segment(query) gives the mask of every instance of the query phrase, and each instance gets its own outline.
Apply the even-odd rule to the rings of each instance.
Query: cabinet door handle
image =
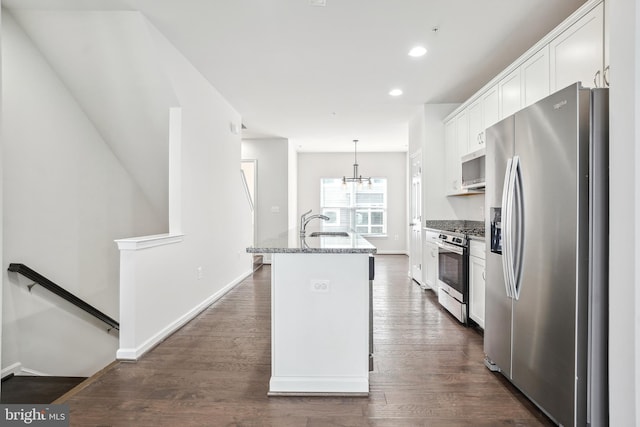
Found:
[[[600,76],[601,72],[599,69],[595,74],[593,79],[594,87],[597,88],[599,87]]]
[[[482,279],[486,281],[486,273],[484,270],[482,273]]]
[[[603,73],[603,77],[604,83],[608,88],[610,85],[608,78],[609,65],[607,65],[604,70]]]

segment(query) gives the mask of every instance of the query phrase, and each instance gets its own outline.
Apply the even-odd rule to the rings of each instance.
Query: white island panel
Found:
[[[313,253],[275,253],[272,263],[272,375],[270,382],[269,394],[367,394],[369,389],[368,377],[369,355],[368,341],[369,333],[369,255],[360,253],[349,254]]]

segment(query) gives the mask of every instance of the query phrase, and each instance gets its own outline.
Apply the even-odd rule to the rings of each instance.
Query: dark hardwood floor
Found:
[[[483,366],[482,336],[476,329],[464,327],[440,308],[433,292],[422,290],[407,277],[408,258],[400,255],[376,256],[376,279],[374,283],[374,323],[375,369],[370,376],[370,395],[366,397],[267,397],[270,368],[270,269],[266,265],[188,324],[135,363],[116,362],[56,403],[69,403],[71,426],[502,426],[529,426],[552,425],[549,420],[498,374],[492,373]]]
[[[2,391],[0,399],[0,403],[7,404],[44,404],[51,403],[87,379],[83,377],[64,377],[42,376],[11,376],[2,380]]]

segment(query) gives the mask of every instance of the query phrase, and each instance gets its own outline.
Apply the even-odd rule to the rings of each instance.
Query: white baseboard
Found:
[[[0,374],[2,378],[4,378],[10,375],[21,376],[21,375],[26,376],[50,376],[52,375],[43,372],[28,368],[24,367],[19,361],[15,363],[2,369]]]
[[[250,269],[234,280],[196,306],[192,309],[163,329],[136,348],[119,348],[116,353],[116,360],[132,361],[136,361],[143,355],[168,337],[198,315],[208,307],[219,299],[253,273]]]
[[[23,367],[22,366],[20,373],[21,374],[15,374],[17,375],[39,376],[51,376],[51,374],[49,374],[39,371]]]
[[[19,376],[22,371],[22,366],[20,362],[16,362],[16,363],[2,369],[1,372],[1,378],[4,378],[12,374],[17,376],[18,374]]]
[[[369,383],[368,376],[364,377],[291,377],[287,376],[283,377],[276,376],[272,376],[270,380],[269,389],[269,395],[297,395],[301,394],[305,395],[312,394],[329,395],[333,394],[342,395],[351,394],[366,395],[369,391]]]

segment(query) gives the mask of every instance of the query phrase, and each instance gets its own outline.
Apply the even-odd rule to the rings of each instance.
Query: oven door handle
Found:
[[[436,242],[437,246],[442,249],[446,251],[455,253],[461,255],[465,254],[464,253],[464,249],[461,247],[441,242]]]

